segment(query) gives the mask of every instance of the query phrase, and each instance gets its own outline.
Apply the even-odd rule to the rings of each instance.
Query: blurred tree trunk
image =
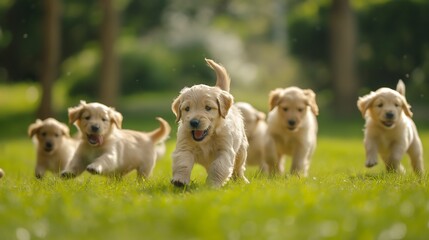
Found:
[[[332,5],[330,21],[330,32],[331,66],[334,88],[335,103],[334,106],[336,113],[342,116],[348,116],[356,112],[355,105],[356,105],[358,86],[355,69],[355,58],[356,36],[356,21],[348,0],[333,0]]]
[[[109,106],[116,106],[118,100],[119,88],[119,63],[116,48],[116,41],[119,30],[119,15],[118,6],[116,5],[114,0],[100,0],[103,13],[103,17],[101,29],[101,47],[102,53],[100,83],[99,85],[100,89],[99,96],[101,102]]]
[[[58,66],[60,55],[60,36],[61,24],[60,20],[61,10],[61,0],[44,0],[43,3],[44,10],[43,27],[43,64],[41,72],[41,79],[42,95],[37,114],[38,118],[44,119],[53,115],[52,98],[52,91],[53,85],[58,73]]]

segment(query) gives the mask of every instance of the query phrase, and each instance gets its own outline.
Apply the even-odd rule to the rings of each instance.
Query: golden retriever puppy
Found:
[[[369,168],[377,164],[378,153],[380,155],[385,164],[387,171],[404,173],[405,171],[400,162],[406,152],[410,156],[412,167],[415,173],[420,174],[424,171],[422,144],[418,134],[417,129],[412,119],[412,113],[405,97],[405,85],[400,79],[395,90],[388,88],[381,88],[358,99],[357,104],[358,108],[365,119],[364,142],[366,153],[366,161],[365,165]]]
[[[274,144],[269,144],[271,153],[276,152],[276,154],[271,154],[267,158],[267,162],[269,166],[269,172],[272,174],[283,173],[284,170],[283,163],[285,155],[291,156],[292,162],[290,172],[295,175],[307,177],[312,155],[316,147],[318,126],[316,117],[319,111],[316,101],[316,95],[311,89],[301,89],[297,87],[290,87],[283,89],[277,88],[269,93],[269,103],[270,111],[267,118],[268,130]]]
[[[245,126],[245,130],[249,145],[247,153],[246,165],[258,165],[262,173],[268,173],[268,167],[266,161],[267,136],[268,132],[268,126],[265,120],[266,118],[265,113],[261,112],[254,108],[251,104],[244,102],[238,102],[233,104],[241,111],[243,118]]]
[[[42,178],[47,170],[53,173],[58,174],[65,169],[66,166],[70,161],[78,145],[78,140],[70,137],[69,129],[68,126],[52,118],[48,118],[44,120],[37,119],[36,122],[31,124],[28,129],[28,135],[33,138],[35,144],[37,149],[37,161],[35,169],[35,176],[38,178]]]
[[[233,96],[228,92],[230,79],[225,69],[212,60],[206,59],[209,66],[216,72],[217,78],[217,82],[215,87],[204,85],[196,85],[182,89],[179,96],[172,102],[172,110],[176,117],[176,121],[179,123],[177,135],[177,144],[172,156],[173,163],[172,164],[173,176],[171,182],[176,186],[184,186],[190,183],[191,172],[194,164],[197,163],[205,167],[208,174],[206,182],[211,186],[216,187],[220,187],[226,183],[231,177],[241,179],[247,183],[248,181],[244,175],[248,143],[245,133],[243,120],[240,111],[233,104]]]
[[[160,123],[160,128],[148,133],[141,132],[130,130],[121,129],[122,125],[123,116],[115,110],[100,103],[87,103],[81,100],[80,105],[68,109],[70,123],[75,123],[81,133],[82,140],[75,154],[70,163],[60,175],[65,178],[71,178],[79,175],[86,169],[89,173],[115,177],[121,177],[136,168],[138,178],[146,178],[150,176],[155,165],[157,156],[156,149],[156,144],[165,141],[170,132],[170,127],[168,123],[161,118],[156,118]]]

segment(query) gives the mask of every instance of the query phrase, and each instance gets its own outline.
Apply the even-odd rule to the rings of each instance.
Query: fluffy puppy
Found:
[[[233,104],[241,111],[243,118],[245,126],[245,130],[249,145],[247,153],[246,165],[255,165],[259,166],[261,171],[268,174],[268,167],[266,162],[267,134],[268,127],[266,121],[265,122],[266,117],[265,113],[261,112],[254,108],[251,104],[243,102],[238,102]]]
[[[209,66],[216,72],[217,78],[217,82],[215,87],[203,85],[196,85],[189,88],[187,87],[181,90],[180,95],[172,102],[172,110],[176,117],[178,124],[177,141],[176,148],[172,154],[173,166],[172,164],[173,176],[171,182],[176,186],[183,186],[189,184],[191,173],[194,163],[198,163],[205,167],[208,174],[206,183],[214,187],[219,187],[226,183],[230,177],[239,178],[247,182],[248,181],[244,175],[248,143],[245,133],[243,120],[240,111],[233,104],[233,96],[228,92],[230,80],[226,71],[223,67],[211,60],[206,59]]]
[[[311,89],[301,89],[297,87],[290,87],[283,89],[278,88],[270,92],[269,97],[269,103],[270,111],[267,118],[268,130],[274,144],[268,144],[271,148],[270,152],[276,152],[275,156],[268,156],[267,161],[269,168],[270,174],[284,173],[283,163],[284,155],[289,155],[292,159],[291,169],[290,170],[291,174],[307,177],[312,155],[316,147],[318,126],[316,118],[319,111],[316,102],[316,95]]]
[[[366,152],[366,167],[370,168],[377,164],[378,153],[384,161],[387,171],[404,173],[405,171],[400,162],[406,152],[410,156],[412,167],[415,173],[420,174],[424,171],[422,144],[418,134],[417,129],[412,119],[412,113],[410,107],[405,97],[405,85],[400,79],[395,90],[388,88],[381,88],[358,99],[357,106],[365,120],[364,140],[364,144]]]
[[[99,103],[87,103],[81,100],[80,105],[68,109],[69,121],[76,124],[81,133],[82,140],[77,150],[70,163],[61,174],[62,177],[69,178],[77,176],[82,173],[85,169],[91,173],[96,174],[114,177],[120,177],[135,169],[139,178],[146,178],[150,176],[155,165],[157,156],[156,149],[156,144],[165,141],[170,132],[170,127],[168,123],[161,118],[157,118],[161,127],[149,133],[121,129],[123,117],[120,113],[111,108]]]
[[[68,126],[52,118],[49,118],[44,120],[37,119],[36,122],[29,125],[28,131],[28,135],[33,138],[35,144],[37,149],[37,161],[35,169],[35,176],[38,178],[42,178],[47,170],[53,173],[58,174],[65,169],[66,166],[70,161],[78,145],[78,140],[70,137]]]

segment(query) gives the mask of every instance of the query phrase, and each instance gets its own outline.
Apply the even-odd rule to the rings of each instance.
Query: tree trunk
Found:
[[[356,104],[358,86],[355,71],[355,58],[356,36],[356,26],[355,17],[352,11],[348,0],[333,0],[330,21],[331,66],[334,89],[335,103],[334,107],[338,115],[343,116],[349,116],[357,111],[354,107]]]
[[[119,30],[119,12],[114,0],[101,0],[100,2],[102,6],[103,13],[103,17],[101,29],[101,43],[102,57],[100,81],[100,89],[99,96],[101,102],[109,106],[116,106],[118,100],[119,88],[119,63],[116,48],[116,41]]]
[[[43,63],[41,75],[41,79],[42,95],[37,114],[38,118],[44,119],[53,115],[52,98],[52,91],[53,85],[58,73],[58,66],[60,55],[60,31],[61,27],[60,18],[61,4],[60,0],[44,0],[43,3],[44,8],[43,29]]]

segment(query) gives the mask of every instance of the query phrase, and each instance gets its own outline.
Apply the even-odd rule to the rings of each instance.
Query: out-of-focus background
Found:
[[[232,77],[232,91],[237,101],[249,101],[263,111],[267,111],[267,99],[269,91],[275,88],[296,85],[303,88],[311,88],[316,92],[321,114],[330,114],[335,117],[360,117],[356,104],[357,97],[383,86],[394,88],[399,79],[403,79],[407,87],[407,97],[419,119],[428,119],[429,71],[429,2],[424,0],[400,0],[396,1],[380,0],[323,0],[313,1],[291,0],[186,0],[182,1],[160,0],[156,1],[114,0],[89,1],[85,0],[0,0],[0,86],[26,86],[26,100],[35,105],[34,116],[42,118],[58,115],[62,118],[66,107],[78,104],[78,100],[97,101],[132,112],[142,106],[170,113],[169,106],[182,87],[199,83],[214,84],[215,75],[205,64],[204,58],[211,58],[225,66]],[[7,106],[6,102],[21,101],[8,90],[3,90],[2,106]]]

